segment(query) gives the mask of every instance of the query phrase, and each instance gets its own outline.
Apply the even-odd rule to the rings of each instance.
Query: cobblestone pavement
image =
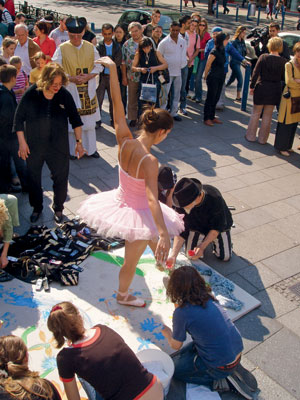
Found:
[[[234,216],[235,227],[232,231],[233,236],[234,256],[230,262],[221,264],[208,251],[204,261],[261,301],[261,307],[242,318],[236,323],[243,337],[245,350],[242,364],[253,371],[258,380],[261,392],[258,398],[266,400],[280,399],[285,400],[300,399],[300,320],[299,297],[292,293],[289,287],[299,282],[300,270],[300,155],[297,148],[300,144],[299,137],[295,139],[294,147],[295,151],[289,158],[281,157],[273,148],[276,117],[275,112],[270,135],[267,145],[246,142],[244,137],[250,113],[242,112],[234,102],[235,87],[227,91],[226,110],[218,115],[224,122],[222,126],[206,127],[203,123],[203,104],[188,103],[188,116],[181,122],[176,122],[173,131],[163,143],[153,149],[160,162],[169,164],[180,177],[186,176],[198,178],[203,182],[215,185],[223,194],[228,204],[235,207]],[[108,107],[105,102],[102,127],[97,130],[97,145],[101,159],[86,158],[70,162],[70,173],[68,197],[65,206],[65,216],[70,217],[75,215],[80,203],[87,195],[116,187],[118,181],[117,150],[114,132],[109,123]],[[34,0],[32,4],[54,7],[59,11],[83,15],[98,26],[107,21],[116,23],[120,14],[120,0],[98,3],[71,1],[45,2]],[[44,202],[44,211],[39,223],[53,226],[52,199],[52,186],[49,172],[46,167],[43,172]],[[30,208],[27,195],[19,194],[21,228],[18,230],[23,233],[29,226]],[[235,24],[231,12],[228,19],[222,15],[218,24],[226,28]],[[164,0],[164,5],[175,6],[173,0]],[[223,396],[224,399],[234,399],[239,397],[232,394]],[[294,24],[296,18],[288,16],[290,27]],[[139,1],[131,1],[137,5]],[[204,9],[203,3],[199,9]]]

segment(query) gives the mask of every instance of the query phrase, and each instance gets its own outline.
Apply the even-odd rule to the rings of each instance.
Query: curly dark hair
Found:
[[[171,301],[173,303],[177,304],[181,307],[190,304],[195,305],[199,305],[205,308],[206,304],[209,299],[216,300],[211,291],[210,287],[206,285],[205,280],[201,276],[196,269],[190,266],[182,266],[172,272],[167,288],[167,296]]]

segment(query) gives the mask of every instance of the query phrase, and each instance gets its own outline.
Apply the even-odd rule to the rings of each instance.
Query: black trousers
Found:
[[[190,66],[192,67],[188,67],[188,74],[186,84],[186,92],[188,95],[190,84],[190,80],[193,72],[194,66]]]
[[[15,134],[15,137],[5,143],[5,148],[14,162],[16,169],[17,174],[20,179],[21,184],[22,188],[23,189],[27,190],[28,186],[28,174],[27,169],[26,162],[18,156],[18,152],[19,146],[17,137]]]
[[[43,164],[46,163],[51,173],[51,178],[53,181],[53,187],[54,197],[52,206],[54,211],[63,211],[63,205],[66,199],[68,182],[69,168],[69,156],[58,151],[49,146],[47,149],[44,148],[39,151],[31,151],[31,153],[27,159],[28,179],[29,197],[30,204],[33,208],[35,212],[41,212],[43,208],[42,172]]]
[[[287,124],[278,122],[277,125],[275,140],[274,146],[277,150],[282,151],[286,151],[292,148],[295,135],[297,128],[298,123]]]
[[[225,78],[225,74],[223,78],[216,78],[212,76],[208,76],[207,81],[207,95],[204,108],[204,121],[208,120],[212,120],[215,118],[215,114],[216,106],[220,97]]]
[[[110,75],[106,75],[102,74],[100,76],[100,80],[99,85],[96,91],[99,105],[100,111],[102,110],[102,106],[105,94],[105,91],[107,91],[109,102],[109,111],[111,120],[113,120],[113,108],[111,95],[110,90]]]

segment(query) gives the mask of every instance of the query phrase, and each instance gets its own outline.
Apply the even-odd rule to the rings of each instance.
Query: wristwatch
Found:
[[[78,143],[82,143],[82,139],[76,139],[77,144]]]

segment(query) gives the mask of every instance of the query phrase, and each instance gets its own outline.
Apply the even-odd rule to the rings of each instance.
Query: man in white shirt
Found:
[[[41,51],[39,46],[32,39],[28,37],[28,29],[27,25],[23,24],[19,24],[14,27],[15,35],[17,40],[17,44],[14,55],[20,57],[22,61],[22,68],[28,77],[32,69],[36,67],[36,63],[35,62],[34,57],[37,52]]]
[[[55,40],[56,46],[57,47],[61,44],[69,40],[69,36],[67,30],[65,22],[66,22],[67,17],[65,16],[61,16],[59,20],[59,26],[55,29],[50,32],[49,37]]]
[[[183,119],[178,115],[177,115],[180,97],[181,85],[182,81],[181,76],[181,71],[182,67],[186,64],[186,52],[187,50],[186,41],[179,35],[180,31],[180,23],[173,21],[170,27],[170,34],[164,39],[159,43],[158,49],[167,62],[170,76],[170,82],[165,86],[168,94],[173,84],[174,90],[174,94],[172,102],[170,106],[170,112],[173,117],[175,121],[180,121]],[[167,95],[166,97],[166,102],[160,107],[166,109],[167,107]]]
[[[96,78],[103,70],[103,66],[95,63],[100,57],[94,45],[82,39],[86,23],[82,18],[74,18],[70,17],[65,21],[69,36],[69,40],[58,47],[53,55],[52,60],[60,64],[64,69],[69,79],[69,83],[66,87],[72,95],[83,123],[82,130],[82,142],[83,146],[87,151],[87,155],[94,158],[101,157],[97,151],[96,142],[96,132],[95,128],[96,124],[101,118],[96,95],[97,82]],[[77,140],[70,126],[69,135],[70,159],[76,159],[75,150]]]

